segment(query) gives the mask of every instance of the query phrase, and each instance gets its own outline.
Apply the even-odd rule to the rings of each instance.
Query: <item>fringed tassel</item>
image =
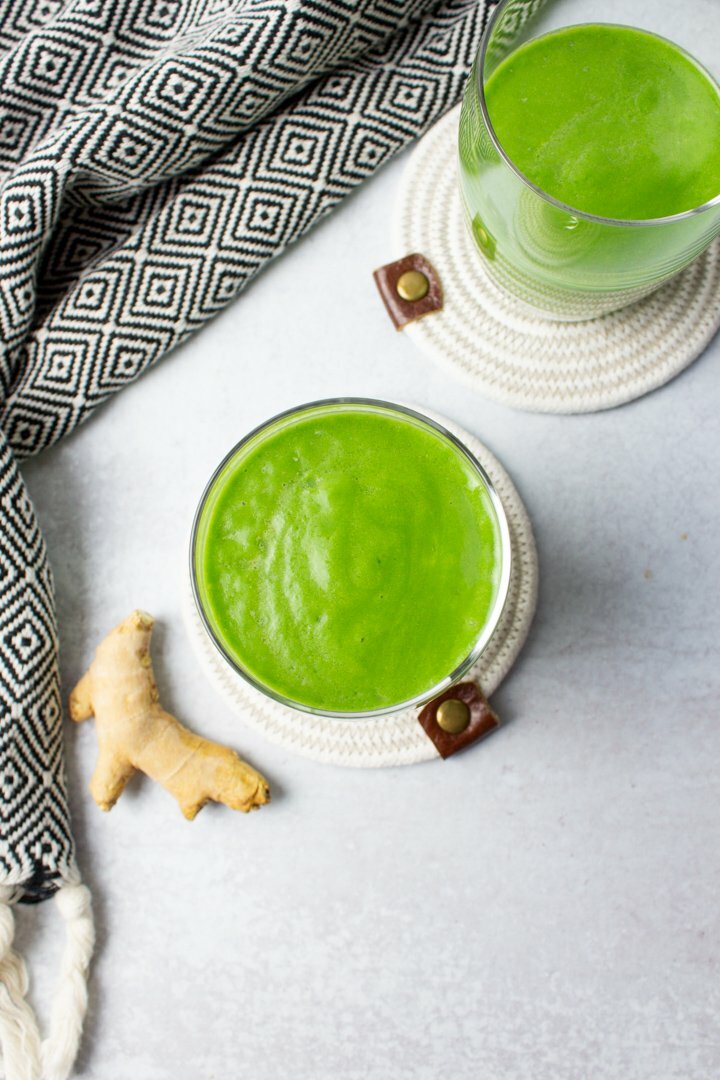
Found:
[[[66,924],[67,939],[63,957],[58,989],[52,1006],[49,1037],[41,1044],[37,1022],[33,1011],[25,999],[28,982],[24,961],[13,948],[14,921],[10,900],[15,890],[0,885],[0,1037],[6,1080],[67,1080],[75,1062],[87,1004],[87,973],[95,941],[90,892],[83,884],[67,883],[56,893],[55,902]]]
[[[67,938],[62,964],[59,986],[52,1007],[49,1038],[42,1043],[42,1080],[65,1080],[69,1076],[77,1054],[84,1019],[87,1007],[87,974],[95,942],[95,934],[91,903],[91,893],[83,884],[67,884],[58,891],[54,900],[66,924]]]
[[[27,972],[23,959],[12,947],[15,930],[15,922],[10,900],[17,890],[6,886],[0,886],[0,1040],[6,1080],[40,1080],[40,1037],[34,1012],[25,999],[28,986]]]

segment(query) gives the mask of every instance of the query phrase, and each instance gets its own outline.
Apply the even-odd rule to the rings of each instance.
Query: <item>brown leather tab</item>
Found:
[[[500,726],[500,722],[477,685],[473,682],[464,682],[455,685],[426,705],[418,715],[418,720],[442,757],[444,759],[487,735]],[[465,730],[457,734],[452,734],[443,730],[436,721],[437,709],[445,700],[456,699],[466,703],[470,711],[470,722]]]
[[[395,327],[399,330],[409,323],[428,314],[441,310],[443,305],[442,290],[438,275],[431,263],[422,254],[414,253],[399,260],[385,265],[374,271],[374,278],[382,299]],[[413,300],[403,298],[398,291],[398,280],[409,271],[416,271],[423,275],[428,281],[428,291],[423,297]]]

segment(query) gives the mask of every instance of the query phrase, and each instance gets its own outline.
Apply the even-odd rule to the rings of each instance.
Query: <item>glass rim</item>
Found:
[[[517,0],[500,0],[491,15],[485,27],[478,52],[476,68],[476,82],[482,116],[492,143],[504,162],[524,184],[544,200],[575,217],[593,222],[622,228],[659,226],[691,218],[720,205],[720,192],[710,200],[699,206],[678,214],[655,218],[637,219],[618,219],[596,215],[577,209],[550,195],[528,178],[514,163],[503,147],[491,121],[485,96],[484,75],[485,60],[494,27],[500,17],[507,7]],[[717,86],[717,81],[696,58],[690,57],[706,74]],[[626,25],[614,23],[605,25]]]
[[[377,718],[424,705],[453,686],[473,667],[488,645],[504,611],[509,591],[512,557],[510,529],[505,509],[492,481],[484,468],[462,440],[434,419],[410,407],[381,399],[357,397],[336,397],[316,400],[282,411],[255,427],[232,447],[214,470],[202,493],[193,518],[189,547],[190,581],[196,609],[210,640],[222,657],[243,680],[266,697],[291,709],[313,715],[342,720],[353,720]],[[320,408],[346,405],[388,411],[420,422],[450,442],[470,463],[483,482],[497,519],[502,563],[497,593],[490,613],[468,656],[446,676],[431,688],[411,698],[393,705],[370,710],[342,711],[316,708],[294,701],[260,682],[231,655],[211,625],[200,597],[195,561],[199,527],[203,512],[217,480],[230,461],[251,441],[278,422]]]

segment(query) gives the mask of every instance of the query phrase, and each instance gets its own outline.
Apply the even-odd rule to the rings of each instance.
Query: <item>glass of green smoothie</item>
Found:
[[[551,319],[576,320],[603,315],[645,296],[687,266],[720,232],[720,89],[716,80],[720,58],[720,19],[716,0],[652,0],[502,0],[490,19],[467,86],[461,114],[459,138],[460,182],[467,222],[480,258],[495,282]]]
[[[306,712],[348,719],[383,715],[421,704],[445,690],[467,673],[483,652],[501,616],[508,589],[511,557],[509,531],[502,504],[485,471],[466,447],[442,426],[407,407],[367,399],[336,399],[304,405],[274,417],[241,440],[218,466],[203,493],[193,524],[190,553],[191,577],[197,608],[208,633],[224,660],[254,687],[279,703]]]

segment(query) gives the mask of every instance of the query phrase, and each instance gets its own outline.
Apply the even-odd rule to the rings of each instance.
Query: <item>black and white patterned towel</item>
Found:
[[[493,0],[0,0],[0,900],[43,900],[65,883],[77,883],[63,775],[60,702],[51,575],[41,534],[16,462],[49,446],[233,299],[264,264],[315,223],[352,189],[441,116],[460,96]],[[0,938],[0,990],[7,983]]]

